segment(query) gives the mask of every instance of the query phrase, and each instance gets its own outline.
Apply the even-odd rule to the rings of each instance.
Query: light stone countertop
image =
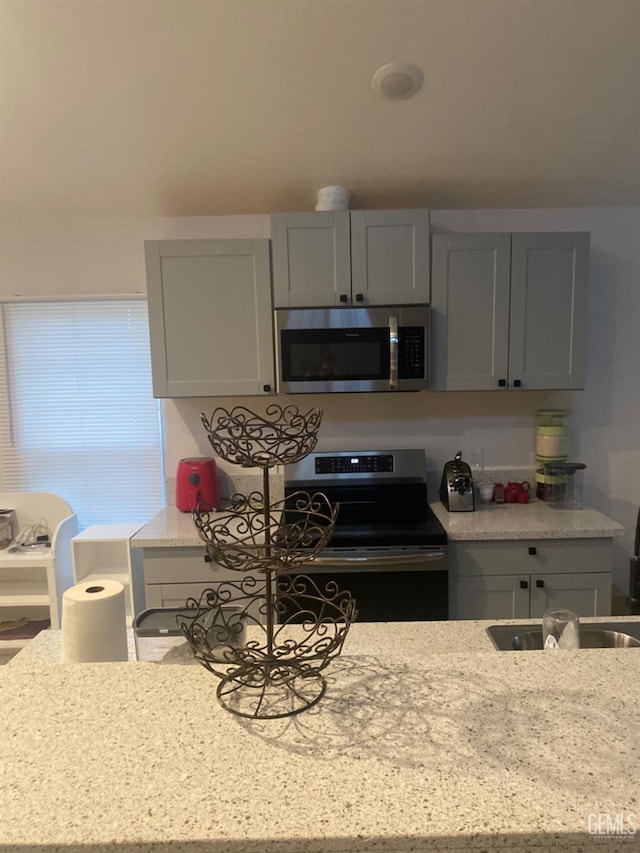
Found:
[[[138,530],[131,540],[132,547],[152,548],[169,547],[204,547],[204,543],[200,539],[190,512],[181,512],[174,506],[166,506],[146,524]]]
[[[390,647],[400,649],[411,655],[422,655],[427,648],[429,654],[497,652],[486,630],[491,625],[540,625],[540,619],[484,620],[455,620],[426,622],[422,623],[408,622],[385,623],[384,631],[379,623],[357,622],[353,623],[345,640],[343,652],[350,655],[372,654],[385,655]],[[7,666],[22,667],[36,665],[61,664],[61,630],[48,629],[41,632],[22,649],[8,662]],[[582,617],[581,624],[617,621],[627,621],[640,622],[640,616],[602,617]],[[185,640],[185,654],[170,654],[166,660],[158,663],[192,663],[192,655]],[[133,628],[127,630],[129,661],[137,662]]]
[[[626,528],[594,509],[568,510],[553,509],[541,501],[534,501],[526,505],[496,504],[482,505],[474,512],[448,512],[439,501],[430,505],[445,529],[450,541],[465,540],[470,541],[524,539],[608,538],[622,536]],[[132,537],[132,547],[152,548],[171,547],[205,547],[200,539],[190,513],[182,513],[172,506],[166,506]]]
[[[235,717],[217,705],[214,678],[201,667],[122,663],[43,666],[27,660],[0,668],[0,689],[3,699],[3,734],[0,749],[0,850],[50,852],[83,846],[92,851],[228,853],[333,853],[424,850],[596,851],[619,853],[636,848],[634,836],[595,836],[598,815],[608,815],[614,826],[631,831],[639,808],[640,750],[638,655],[635,650],[584,650],[556,655],[543,652],[502,653],[478,644],[487,623],[354,624],[341,656],[327,667],[328,692],[316,707],[294,718],[257,722]],[[448,642],[455,633],[471,644],[465,652]]]
[[[596,510],[588,508],[577,510],[554,509],[542,501],[534,501],[527,504],[481,504],[477,510],[472,512],[449,512],[440,501],[430,505],[443,526],[450,541],[475,541],[498,540],[596,538],[610,538],[622,536],[625,531],[624,527]]]
[[[354,622],[346,638],[343,651],[351,655],[368,654],[383,654],[389,649],[389,644],[413,654],[419,654],[424,650],[425,632],[428,632],[430,653],[490,651],[494,648],[485,628],[496,623],[496,620],[482,621],[451,621],[424,623],[418,631],[412,622],[388,623],[388,631],[382,632],[377,623]],[[61,630],[45,630],[40,633],[9,661],[8,666],[24,666],[34,664],[48,665],[61,663]],[[130,661],[136,661],[136,655],[133,630],[128,629],[128,648]],[[513,620],[513,624],[522,624],[530,621],[535,624],[537,620]],[[509,624],[509,620],[502,620],[500,624]],[[171,659],[177,659],[178,655],[172,655]]]

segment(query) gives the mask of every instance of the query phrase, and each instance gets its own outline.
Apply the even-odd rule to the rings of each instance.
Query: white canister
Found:
[[[566,456],[568,452],[567,447],[567,429],[563,426],[538,426],[536,434],[536,456],[555,459]]]
[[[345,210],[349,208],[350,193],[345,187],[335,185],[322,188],[318,191],[317,198],[316,210]]]

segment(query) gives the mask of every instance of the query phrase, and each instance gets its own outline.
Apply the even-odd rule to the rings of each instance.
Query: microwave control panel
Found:
[[[402,379],[419,379],[425,376],[425,340],[424,329],[420,327],[400,327],[398,331],[398,376]]]

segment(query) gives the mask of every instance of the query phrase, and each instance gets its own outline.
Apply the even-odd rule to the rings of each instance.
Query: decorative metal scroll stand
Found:
[[[243,407],[216,409],[209,420],[202,414],[202,421],[216,455],[232,463],[262,469],[263,492],[234,496],[231,510],[223,515],[198,509],[192,515],[211,561],[243,574],[239,581],[228,581],[204,592],[199,601],[190,598],[177,620],[200,663],[221,679],[216,694],[223,707],[240,717],[275,718],[294,715],[315,705],[325,693],[326,683],[321,671],[340,653],[347,633],[356,615],[356,604],[350,593],[331,583],[321,589],[309,575],[288,576],[286,571],[298,568],[322,550],[332,535],[338,510],[322,493],[298,492],[272,504],[270,497],[269,471],[273,466],[298,462],[315,448],[322,412],[315,408],[301,415],[295,406],[282,407],[273,404],[263,417]]]

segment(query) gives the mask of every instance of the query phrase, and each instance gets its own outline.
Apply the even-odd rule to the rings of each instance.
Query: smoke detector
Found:
[[[377,70],[373,76],[371,84],[373,89],[377,94],[386,99],[397,100],[409,98],[421,89],[423,82],[423,74],[420,68],[412,64],[394,63],[388,63]]]

